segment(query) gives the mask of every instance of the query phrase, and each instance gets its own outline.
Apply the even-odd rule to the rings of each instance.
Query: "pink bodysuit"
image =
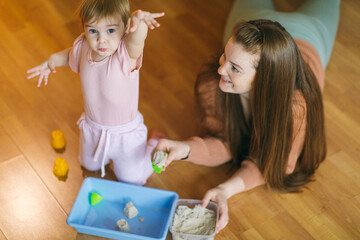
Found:
[[[92,50],[87,42],[84,34],[81,34],[75,41],[69,55],[69,64],[71,69],[75,72],[80,73],[85,111],[78,122],[80,130],[80,152],[79,157],[81,165],[91,171],[102,170],[102,177],[105,175],[104,170],[104,165],[109,163],[110,159],[113,161],[114,171],[118,180],[141,185],[144,184],[153,171],[151,166],[150,153],[156,143],[152,139],[152,144],[147,146],[147,129],[143,122],[143,118],[138,109],[139,87],[139,72],[142,62],[142,55],[137,61],[135,70],[131,71],[130,61],[123,38],[116,52],[112,55],[98,62],[92,61],[91,54]]]

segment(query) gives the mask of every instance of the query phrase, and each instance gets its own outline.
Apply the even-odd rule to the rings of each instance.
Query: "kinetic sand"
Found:
[[[214,233],[216,225],[216,213],[210,209],[204,208],[199,204],[194,207],[195,208],[190,208],[186,206],[182,205],[178,206],[178,207],[175,213],[172,227],[172,231],[179,233],[191,234],[196,235],[210,235]]]

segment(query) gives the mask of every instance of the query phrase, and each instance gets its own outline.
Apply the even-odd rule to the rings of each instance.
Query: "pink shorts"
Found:
[[[147,179],[153,172],[151,164],[151,152],[157,143],[157,140],[151,138],[147,144],[147,129],[143,122],[142,114],[138,112],[134,120],[126,124],[117,126],[104,126],[94,122],[83,113],[78,121],[78,125],[80,129],[80,147],[79,156],[80,164],[88,170],[93,171],[101,170],[102,178],[105,174],[105,170],[104,166],[108,164],[112,159],[114,168],[114,173],[119,181],[140,185],[145,184]]]

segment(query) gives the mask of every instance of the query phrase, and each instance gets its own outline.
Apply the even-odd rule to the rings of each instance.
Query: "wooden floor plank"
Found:
[[[0,228],[8,239],[69,239],[74,238],[76,232],[66,224],[66,214],[36,174],[23,156],[20,156],[1,163],[0,166],[0,213]]]
[[[10,137],[6,133],[2,126],[0,124],[0,162],[1,162],[19,155],[22,153],[20,151]]]
[[[8,240],[5,236],[1,230],[0,228],[0,240]]]

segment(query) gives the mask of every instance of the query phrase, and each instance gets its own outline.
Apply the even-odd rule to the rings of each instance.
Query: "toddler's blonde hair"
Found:
[[[90,21],[96,21],[101,19],[105,17],[116,17],[120,16],[125,26],[127,23],[130,16],[130,8],[128,0],[82,0],[78,10],[81,20],[83,26]]]

